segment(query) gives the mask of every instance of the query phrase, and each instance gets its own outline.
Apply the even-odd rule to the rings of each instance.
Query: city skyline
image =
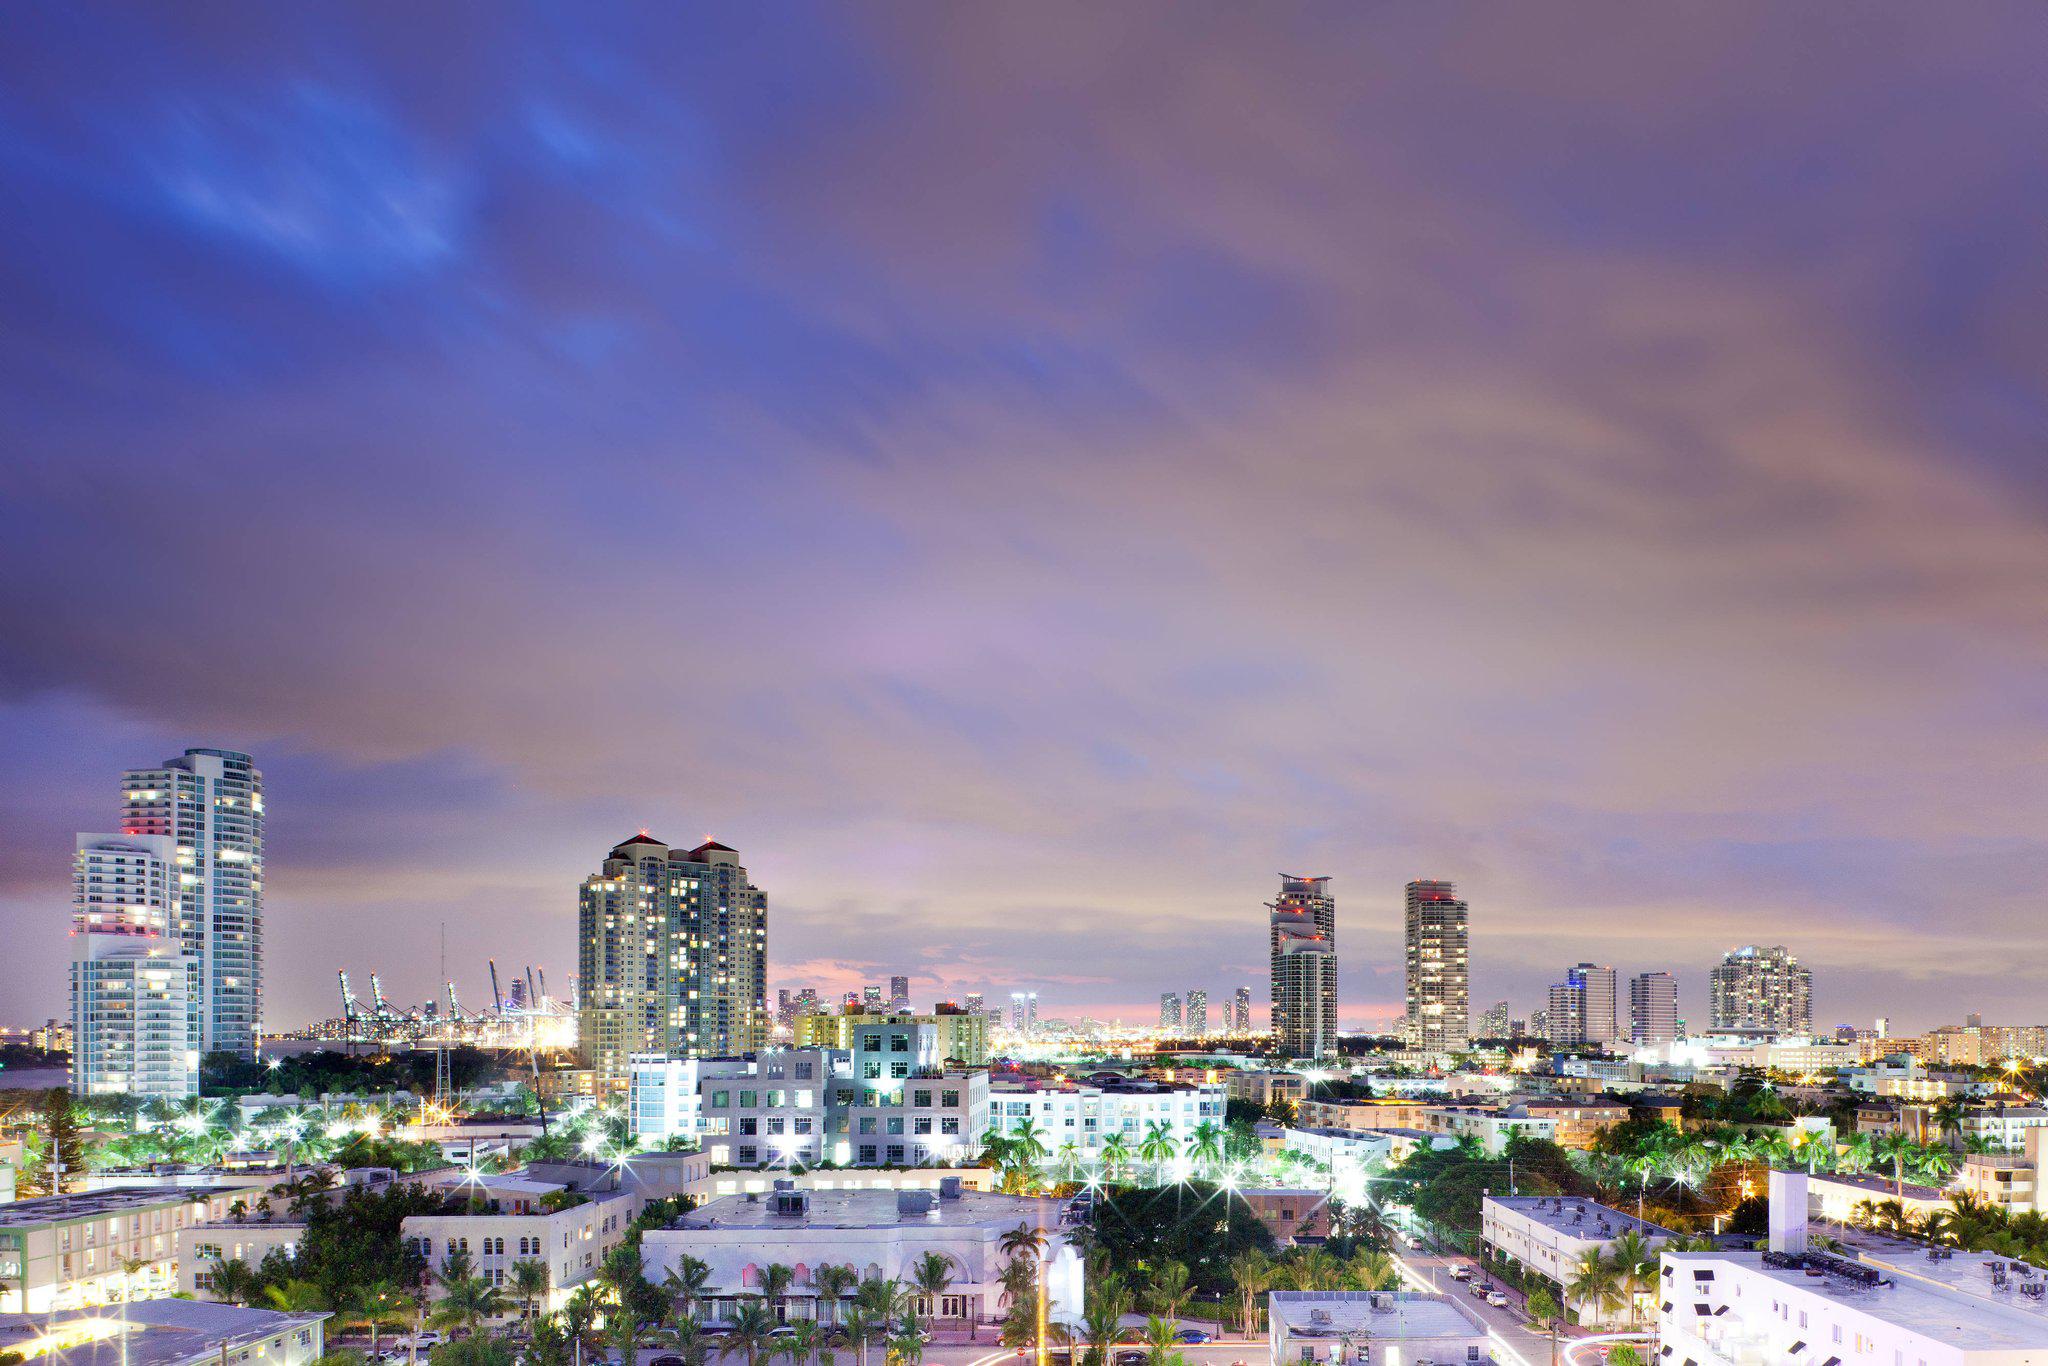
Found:
[[[2048,673],[2041,214],[2038,8],[1957,24],[1935,11],[1641,10],[1602,24],[1599,45],[1547,14],[1373,7],[1283,26],[1248,8],[961,12],[940,31],[876,10],[781,26],[741,9],[591,17],[572,31],[458,10],[404,25],[183,8],[105,24],[31,11],[0,58],[11,98],[0,145],[18,201],[0,227],[10,437],[0,458],[0,739],[18,775],[0,794],[0,917],[22,949],[0,964],[0,996],[28,1020],[63,1014],[67,944],[20,928],[62,920],[75,834],[108,829],[107,776],[195,743],[260,755],[267,792],[264,1015],[281,1023],[332,1012],[335,968],[380,969],[393,995],[435,995],[432,935],[446,922],[454,976],[477,996],[485,953],[569,975],[576,878],[629,830],[736,844],[777,900],[776,979],[835,991],[905,969],[938,995],[1030,981],[1045,1014],[1146,1016],[1158,991],[1262,981],[1265,948],[1244,923],[1277,868],[1327,872],[1342,891],[1340,1022],[1387,1021],[1403,1010],[1400,887],[1450,878],[1474,906],[1473,999],[1528,1009],[1572,961],[1670,970],[1703,1020],[1709,968],[1732,946],[1788,942],[1819,983],[1816,1022],[2025,1017],[2048,969],[2048,803],[2031,754]]]

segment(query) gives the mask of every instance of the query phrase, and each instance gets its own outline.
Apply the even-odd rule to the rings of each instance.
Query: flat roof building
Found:
[[[1270,1359],[1275,1366],[1343,1362],[1350,1366],[1397,1366],[1424,1361],[1446,1364],[1492,1362],[1486,1324],[1453,1297],[1412,1292],[1274,1291],[1267,1296]]]
[[[838,1306],[817,1299],[815,1272],[825,1264],[850,1266],[858,1275],[910,1280],[917,1262],[927,1253],[939,1253],[954,1269],[954,1279],[940,1304],[921,1306],[920,1317],[991,1322],[1002,1314],[1003,1237],[1020,1226],[1045,1231],[1049,1315],[1056,1321],[1077,1320],[1082,1308],[1083,1264],[1063,1233],[1061,1201],[970,1190],[957,1180],[941,1180],[939,1190],[800,1189],[794,1180],[780,1180],[770,1193],[719,1197],[683,1215],[667,1228],[647,1230],[641,1243],[648,1277],[658,1284],[686,1255],[704,1261],[711,1269],[697,1312],[706,1323],[728,1320],[736,1306],[760,1295],[761,1269],[774,1263],[792,1267],[796,1275],[783,1308],[788,1316],[833,1319]]]
[[[0,1314],[0,1354],[13,1353],[54,1366],[303,1366],[323,1356],[325,1312],[289,1313],[168,1298],[130,1302],[116,1314],[80,1308],[51,1314]]]
[[[176,1240],[180,1230],[225,1219],[233,1202],[248,1198],[247,1188],[221,1185],[190,1187],[160,1186],[117,1188],[0,1204],[0,1312],[41,1314],[106,1304],[128,1297],[160,1297],[176,1291]]]

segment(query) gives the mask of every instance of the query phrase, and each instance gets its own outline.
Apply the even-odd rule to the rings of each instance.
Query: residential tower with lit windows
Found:
[[[262,777],[249,754],[226,749],[192,748],[156,767],[127,771],[123,785],[123,835],[171,839],[178,883],[172,890],[168,931],[197,965],[191,1004],[196,1012],[201,1049],[253,1057],[262,1027],[264,803]]]
[[[772,1026],[766,990],[767,898],[750,880],[735,851],[713,840],[685,852],[642,834],[613,847],[598,873],[583,881],[579,896],[580,1043],[606,1091],[625,1088],[633,1054],[657,1053],[688,1057],[725,1057],[756,1051],[768,1045]]]

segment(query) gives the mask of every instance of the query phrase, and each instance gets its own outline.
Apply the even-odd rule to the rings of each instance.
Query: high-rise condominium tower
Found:
[[[1334,900],[1327,892],[1328,877],[1306,877],[1282,874],[1279,899],[1269,905],[1272,1031],[1276,1048],[1282,1056],[1316,1058],[1336,1051],[1336,1013],[1337,971]]]
[[[1186,1034],[1192,1038],[1204,1038],[1208,1032],[1208,1018],[1206,989],[1190,989],[1186,994]]]
[[[911,1005],[910,999],[909,978],[904,975],[895,975],[890,978],[890,992],[889,1009],[891,1013],[908,1013]]]
[[[198,964],[171,930],[177,894],[179,866],[172,837],[80,834],[77,839],[73,873],[73,958],[70,981],[73,1029],[71,1085],[78,1095],[132,1095],[140,1098],[181,1100],[198,1094],[201,1041],[197,1007]]]
[[[1404,931],[1406,954],[1406,1034],[1413,1047],[1430,1051],[1463,1051],[1469,1044],[1468,906],[1456,898],[1452,882],[1419,879],[1406,885]]]
[[[613,848],[597,874],[583,881],[579,901],[580,1030],[585,1055],[608,1088],[625,1085],[631,1053],[652,1052],[708,1057],[733,1056],[767,1046],[770,1026],[765,983],[767,911],[765,895],[751,883],[734,850],[714,841],[685,852],[642,834]]]
[[[1678,999],[1676,978],[1666,972],[1643,972],[1631,979],[1630,988],[1631,1019],[1631,1040],[1638,1045],[1654,1045],[1672,1042],[1678,1035]]]
[[[1239,986],[1234,992],[1231,1024],[1233,1033],[1241,1037],[1249,1034],[1251,1029],[1251,989],[1247,986]]]
[[[1178,993],[1168,992],[1160,994],[1159,1024],[1162,1031],[1178,1032],[1182,1024],[1182,1008],[1181,999]]]
[[[1582,963],[1567,970],[1565,981],[1550,988],[1548,1001],[1549,1039],[1554,1043],[1608,1045],[1618,1037],[1616,974],[1614,968]]]
[[[871,984],[863,986],[860,996],[862,1012],[871,1015],[884,1013],[885,1004],[881,987]]]
[[[1510,1036],[1509,1003],[1501,1000],[1480,1013],[1474,1028],[1476,1038],[1505,1038]]]
[[[1812,975],[1784,946],[1760,947],[1751,945],[1732,949],[1710,973],[1710,1026],[1716,1030],[1737,1029],[1768,1030],[1781,1035],[1811,1035],[1812,1025]]]
[[[123,834],[171,838],[178,872],[169,930],[197,965],[194,999],[202,1051],[225,1051],[253,1058],[262,1023],[263,841],[264,810],[261,775],[248,754],[223,749],[193,748],[153,769],[130,770],[123,779]]]

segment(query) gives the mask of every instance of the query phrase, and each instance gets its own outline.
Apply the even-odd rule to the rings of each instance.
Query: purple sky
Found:
[[[1704,969],[1730,944],[1785,941],[1814,966],[1823,1020],[2047,1017],[2048,755],[2048,118],[2040,5],[1112,6],[664,7],[507,20],[496,6],[41,8],[16,14],[0,54],[0,433],[0,919],[0,1017],[62,1010],[70,836],[112,824],[119,770],[201,743],[255,751],[270,782],[268,984],[274,1024],[330,1011],[337,965],[425,995],[440,920],[464,991],[483,995],[482,956],[572,971],[575,883],[632,830],[735,844],[772,898],[772,985],[842,986],[907,968],[918,995],[1037,985],[1050,1012],[1149,1009],[1161,989],[1264,987],[1262,905],[1281,870],[1334,876],[1346,1022],[1396,1009],[1400,883],[1451,877],[1473,902],[1475,1004],[1534,995],[1579,958],[1679,972],[1684,1013],[1704,1018]]]

